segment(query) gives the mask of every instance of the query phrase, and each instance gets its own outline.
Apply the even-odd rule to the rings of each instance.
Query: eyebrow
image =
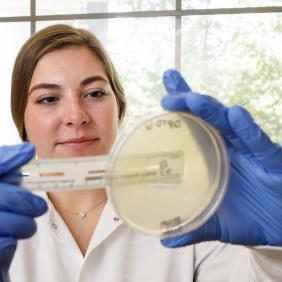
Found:
[[[38,89],[44,89],[57,90],[61,88],[60,86],[56,84],[46,83],[40,83],[35,85],[34,85],[30,90],[28,94],[29,95],[34,91]]]
[[[85,79],[80,83],[80,85],[85,87],[86,86],[91,83],[98,81],[102,81],[108,83],[109,83],[108,80],[103,77],[99,75],[94,75],[96,76],[92,76]]]
[[[62,89],[61,88],[59,85],[51,83],[37,83],[39,84],[34,85],[30,90],[28,94],[30,95],[32,92],[38,89],[56,90]],[[92,76],[88,77],[82,81],[81,80],[80,86],[84,87],[91,83],[98,81],[102,81],[108,83],[109,83],[108,80],[103,77],[99,75],[94,75],[96,76]]]

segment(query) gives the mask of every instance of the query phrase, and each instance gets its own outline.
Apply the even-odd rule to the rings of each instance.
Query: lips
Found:
[[[85,137],[81,137],[79,138],[73,138],[57,142],[59,144],[78,144],[88,142],[92,142],[98,140],[98,138],[91,138]]]
[[[59,146],[62,146],[69,149],[81,152],[86,149],[88,150],[90,148],[98,141],[99,141],[99,138],[79,137],[81,138],[74,138],[68,139],[61,141],[57,142],[58,147]]]

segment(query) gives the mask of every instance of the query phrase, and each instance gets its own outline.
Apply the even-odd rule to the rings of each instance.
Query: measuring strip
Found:
[[[118,166],[115,170],[114,176],[106,169],[108,161],[111,161],[107,155],[86,157],[79,157],[51,159],[46,159],[34,160],[21,168],[21,173],[23,177],[22,185],[32,191],[53,191],[70,190],[95,189],[104,188],[106,185],[106,177],[116,184],[123,184],[125,185],[143,182],[153,182],[165,185],[179,183],[183,177],[184,157],[183,152],[178,151],[174,152],[169,152],[138,155],[124,156],[115,160]]]
[[[44,159],[34,160],[21,168],[21,172],[23,177],[22,185],[32,191],[50,191],[67,190],[90,189],[96,189],[104,187],[105,183],[106,164],[108,160],[108,156],[96,156],[94,157],[78,157],[70,158]]]

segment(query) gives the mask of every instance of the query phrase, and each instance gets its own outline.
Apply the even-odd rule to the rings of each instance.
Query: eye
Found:
[[[48,96],[49,97],[45,97],[39,98],[36,102],[36,103],[41,104],[53,104],[58,101],[59,101],[59,98],[58,97]]]
[[[106,95],[106,92],[103,90],[94,90],[89,92],[85,95],[90,97],[93,98],[101,98]]]

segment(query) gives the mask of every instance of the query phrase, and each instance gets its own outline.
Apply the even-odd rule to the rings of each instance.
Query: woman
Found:
[[[32,37],[23,47],[16,61],[13,75],[11,104],[13,116],[17,127],[23,140],[29,141],[37,147],[36,152],[39,158],[47,158],[104,154],[108,153],[115,138],[118,125],[125,113],[125,103],[124,94],[115,70],[105,51],[96,38],[86,31],[76,31],[70,28],[61,26],[55,26]],[[59,213],[71,232],[83,255],[85,255],[87,247],[97,224],[101,212],[106,202],[105,189],[96,191],[49,193],[48,197]],[[83,211],[87,216],[82,220],[77,215]],[[56,41],[56,37],[62,37]]]
[[[253,258],[250,249],[213,242],[191,245],[181,249],[167,249],[161,246],[159,240],[136,233],[123,224],[107,201],[104,189],[90,191],[45,193],[40,194],[48,203],[49,211],[36,220],[38,229],[34,236],[29,239],[20,241],[10,268],[10,277],[12,282],[55,281],[114,281],[118,282],[133,281],[245,281],[260,271],[260,267]],[[22,48],[15,63],[12,82],[12,111],[14,120],[22,139],[35,145],[37,157],[44,158],[107,154],[115,139],[117,130],[125,111],[125,101],[123,91],[113,66],[101,45],[95,37],[87,31],[64,25],[54,25],[46,28],[33,35]]]

